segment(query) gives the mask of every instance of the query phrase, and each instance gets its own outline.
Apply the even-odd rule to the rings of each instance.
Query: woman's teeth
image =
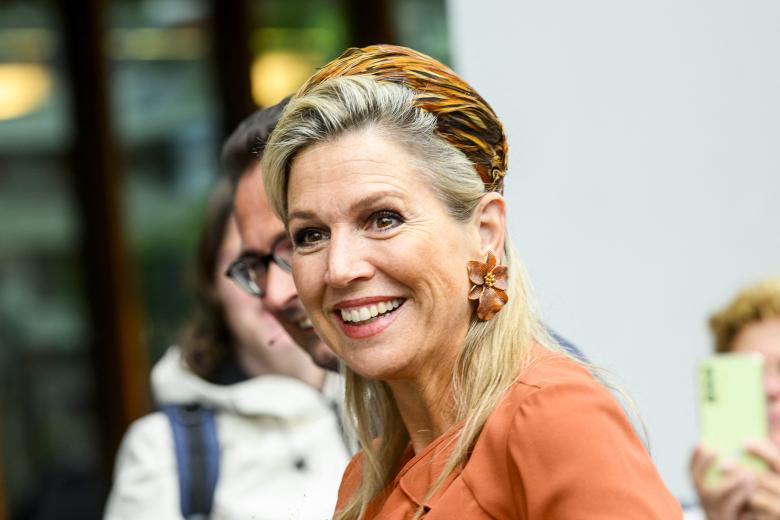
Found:
[[[377,316],[391,311],[399,307],[402,302],[400,299],[394,299],[387,301],[361,307],[355,307],[348,309],[341,309],[341,316],[344,321],[356,323],[367,321]]]

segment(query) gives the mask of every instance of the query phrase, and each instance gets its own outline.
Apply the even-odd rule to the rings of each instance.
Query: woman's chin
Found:
[[[386,380],[392,373],[392,371],[388,371],[388,367],[379,366],[372,364],[368,366],[364,364],[358,363],[349,364],[349,362],[345,362],[346,366],[362,378],[369,380]]]
[[[415,379],[415,371],[410,363],[401,362],[397,359],[391,360],[379,360],[375,359],[367,360],[357,360],[353,358],[352,360],[345,360],[345,364],[353,371],[365,379],[370,380],[378,380],[385,381]]]

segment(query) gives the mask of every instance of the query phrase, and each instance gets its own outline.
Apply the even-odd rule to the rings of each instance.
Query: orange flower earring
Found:
[[[480,320],[489,321],[508,301],[507,289],[508,273],[507,266],[496,265],[496,258],[492,251],[489,251],[485,262],[475,261],[468,261],[468,273],[470,281],[474,284],[471,288],[468,296],[469,300],[480,300],[476,312],[477,316]]]

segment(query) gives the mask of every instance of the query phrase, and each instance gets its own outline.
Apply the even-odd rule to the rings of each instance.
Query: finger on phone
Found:
[[[750,474],[746,472],[739,472],[726,477],[720,487],[720,500],[722,505],[721,510],[723,514],[722,518],[737,518],[740,512],[745,509],[755,491],[757,484],[755,478]]]
[[[690,471],[694,480],[695,481],[703,484],[704,479],[707,472],[712,465],[716,463],[717,457],[714,452],[701,445],[699,445],[694,451],[690,460]]]
[[[766,462],[770,469],[776,473],[780,473],[780,449],[770,441],[765,439],[760,440],[756,440],[746,443],[745,450],[749,453],[757,457]]]

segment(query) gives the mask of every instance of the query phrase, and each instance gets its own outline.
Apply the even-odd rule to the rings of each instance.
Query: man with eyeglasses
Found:
[[[271,210],[264,190],[260,160],[268,139],[286,103],[286,99],[275,106],[257,111],[243,121],[229,137],[223,146],[222,161],[225,170],[232,180],[235,189],[234,210],[242,242],[242,253],[230,266],[226,274],[245,290],[254,296],[262,299],[264,307],[279,321],[296,343],[308,353],[316,364],[326,369],[337,370],[338,360],[316,333],[301,304],[291,273],[291,262],[292,246],[282,222]]]
[[[232,182],[233,193],[221,193],[219,216],[231,209],[241,237],[241,251],[235,260],[235,230],[231,216],[224,216],[214,254],[221,257],[208,267],[209,275],[230,261],[224,273],[258,301],[245,300],[227,280],[216,281],[208,288],[220,294],[220,312],[233,312],[234,322],[224,317],[226,328],[237,327],[251,340],[241,343],[245,357],[237,354],[241,338],[235,338],[236,345],[221,345],[237,352],[209,374],[196,373],[182,357],[180,347],[175,347],[154,367],[153,386],[161,410],[137,421],[128,431],[117,459],[114,485],[104,516],[105,520],[148,518],[323,518],[332,512],[340,475],[354,450],[354,441],[349,438],[340,421],[344,382],[339,374],[318,369],[290,343],[295,340],[321,368],[337,369],[337,359],[317,336],[300,303],[290,270],[292,248],[281,220],[273,214],[266,200],[259,163],[263,148],[283,108],[283,104],[253,113],[233,132],[223,147],[223,165]],[[275,354],[296,353],[296,357],[282,356],[279,364],[265,363]],[[281,336],[274,319],[286,329],[292,339]],[[239,336],[238,330],[218,335]]]

